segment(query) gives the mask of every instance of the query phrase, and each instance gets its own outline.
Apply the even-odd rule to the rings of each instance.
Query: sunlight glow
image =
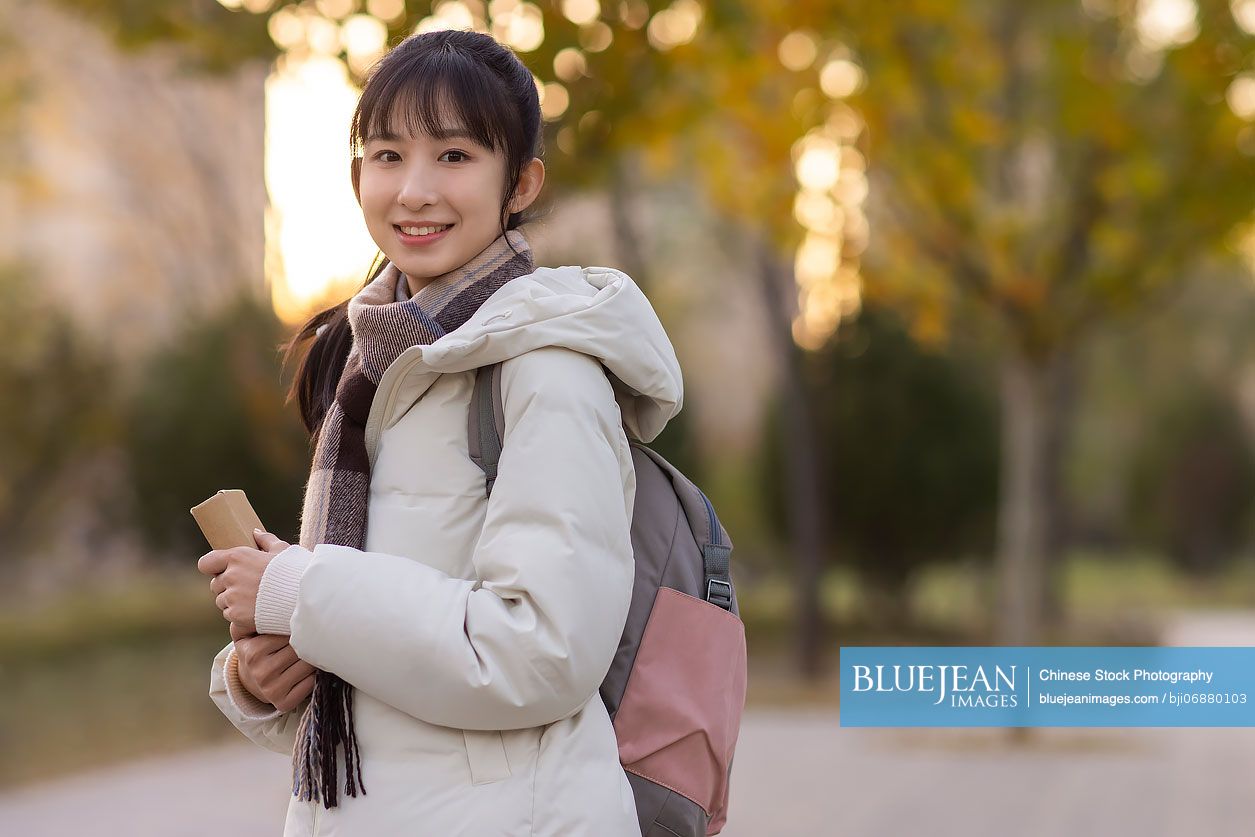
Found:
[[[578,35],[580,44],[584,49],[590,52],[601,52],[608,48],[613,41],[613,32],[607,24],[601,21],[596,21],[581,28]]]
[[[357,54],[382,55],[385,49],[387,38],[386,26],[380,20],[369,15],[353,15],[344,22],[341,32],[341,40],[345,49],[350,55]]]
[[[823,190],[832,188],[837,183],[840,174],[839,163],[839,146],[827,137],[813,136],[798,142],[795,169],[795,175],[803,188],[814,190]]]
[[[421,19],[414,29],[414,33],[422,33],[445,30],[469,30],[475,28],[476,21],[470,8],[457,0],[447,0],[447,2],[438,3],[434,5],[432,14]]]
[[[859,91],[865,82],[865,76],[862,69],[855,63],[846,59],[839,58],[826,63],[820,73],[820,86],[825,95],[834,99],[839,99],[847,97]]]
[[[273,42],[282,49],[290,49],[304,43],[306,39],[305,27],[302,18],[290,8],[283,8],[274,13],[269,19],[267,25],[269,34]]]
[[[861,131],[861,122],[846,105],[837,100],[826,124],[811,131],[793,145],[792,155],[799,188],[794,200],[793,215],[806,232],[795,254],[794,270],[798,288],[798,312],[792,324],[793,340],[804,349],[818,349],[832,336],[843,319],[857,313],[861,305],[862,285],[857,258],[867,247],[869,229],[867,218],[862,208],[868,193],[865,157],[851,144]]]
[[[1234,19],[1243,30],[1249,34],[1255,34],[1255,0],[1231,0],[1230,6]]]
[[[287,323],[297,323],[324,306],[346,297],[362,285],[377,248],[369,235],[351,187],[349,172],[348,126],[358,95],[341,60],[316,55],[299,61],[287,55],[266,82],[266,123],[265,178],[270,202],[266,219],[266,276],[277,315]]]
[[[392,21],[401,17],[405,11],[405,0],[367,0],[366,8],[368,13],[384,21]]]
[[[1245,73],[1235,78],[1226,91],[1226,100],[1233,113],[1243,120],[1250,121],[1255,120],[1255,73]]]
[[[621,0],[619,4],[619,15],[625,26],[634,30],[639,29],[647,23],[649,19],[650,9],[648,3],[643,0]]]
[[[561,6],[562,12],[567,19],[578,25],[585,25],[597,20],[601,12],[599,0],[562,0]]]
[[[569,83],[577,81],[581,77],[587,74],[587,64],[584,54],[578,49],[570,47],[561,50],[555,55],[553,63],[555,75],[561,80]]]
[[[307,15],[304,19],[307,44],[312,51],[323,56],[338,56],[341,50],[340,33],[340,27],[336,22],[318,15]]]
[[[1180,46],[1190,42],[1198,35],[1197,8],[1194,0],[1138,0],[1135,24],[1138,37],[1146,47],[1152,51]]]
[[[315,4],[320,13],[328,17],[339,20],[343,19],[349,15],[354,11],[355,4],[354,0],[316,0]]]
[[[670,7],[657,12],[649,22],[646,30],[648,39],[653,47],[661,51],[665,51],[690,42],[695,36],[703,16],[702,6],[695,0],[674,0]]]
[[[530,3],[511,0],[493,0],[489,5],[489,14],[491,18],[491,35],[519,52],[529,52],[535,50],[543,43],[545,35],[543,20],[543,13],[539,7]]]
[[[569,105],[569,95],[565,87],[558,82],[544,84],[540,95],[542,114],[544,119],[552,121],[562,117]]]

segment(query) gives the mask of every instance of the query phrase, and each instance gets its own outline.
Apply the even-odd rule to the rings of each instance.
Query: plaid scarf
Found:
[[[436,278],[407,301],[397,283],[407,281],[392,263],[349,301],[347,315],[354,340],[332,403],[319,427],[311,471],[305,490],[299,543],[308,550],[323,542],[364,550],[371,471],[365,444],[365,429],[373,398],[383,373],[406,348],[431,342],[465,323],[494,292],[513,278],[533,272],[531,249],[521,232],[510,229],[464,265]],[[309,705],[300,719],[293,755],[293,795],[305,800],[321,800],[328,809],[337,806],[337,749],[343,748],[346,767],[346,794],[356,797],[359,785],[365,794],[353,721],[353,689],[333,673],[318,670]]]

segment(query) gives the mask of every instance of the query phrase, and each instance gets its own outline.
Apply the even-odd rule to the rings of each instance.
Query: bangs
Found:
[[[459,127],[482,147],[503,152],[508,148],[508,93],[490,70],[479,62],[455,52],[439,50],[380,65],[364,90],[350,127],[350,138],[353,156],[362,157],[367,140],[376,137],[428,136],[438,140],[446,139]]]

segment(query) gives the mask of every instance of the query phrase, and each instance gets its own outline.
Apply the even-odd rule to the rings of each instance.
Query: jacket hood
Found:
[[[627,274],[609,267],[564,266],[539,269],[509,281],[488,298],[467,322],[429,345],[412,347],[422,353],[417,365],[438,373],[459,372],[496,363],[548,345],[565,347],[597,358],[608,371],[628,435],[649,443],[682,408],[683,392],[681,369],[670,340],[647,297]]]

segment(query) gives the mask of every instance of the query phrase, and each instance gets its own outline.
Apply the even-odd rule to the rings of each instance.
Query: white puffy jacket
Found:
[[[289,608],[291,644],[300,658],[356,686],[355,717],[366,795],[341,798],[335,809],[291,799],[284,836],[474,835],[623,836],[640,834],[632,792],[620,765],[613,727],[598,693],[625,624],[634,579],[630,529],[636,477],[624,430],[648,442],[682,406],[682,376],[673,348],[649,302],[629,276],[608,267],[538,268],[503,285],[464,325],[429,345],[407,349],[384,373],[372,404],[365,438],[372,466],[365,551],[323,543],[310,552],[295,545],[277,557],[267,596]],[[229,720],[258,745],[289,755],[303,706],[283,714],[241,688],[232,644],[213,660],[210,696]],[[501,363],[506,439],[490,503],[485,497],[484,476],[467,451],[468,407],[477,366]]]

